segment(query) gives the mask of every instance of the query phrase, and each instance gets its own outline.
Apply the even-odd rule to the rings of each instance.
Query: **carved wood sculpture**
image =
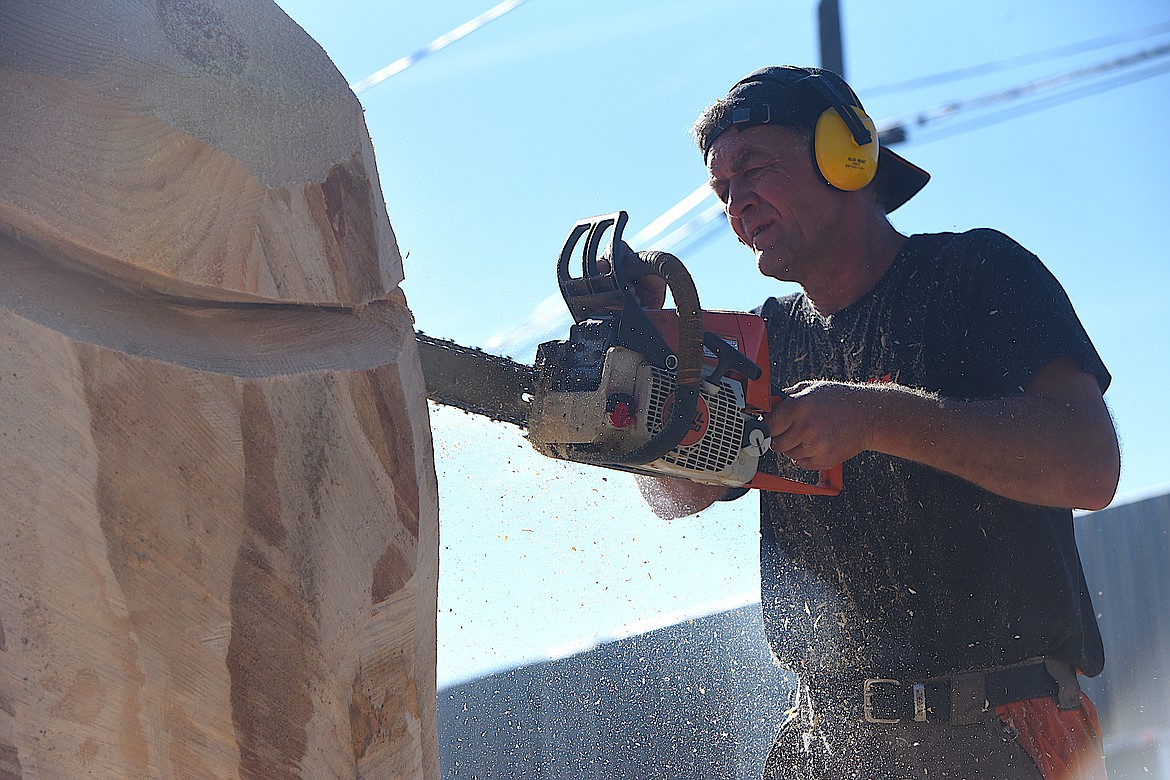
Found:
[[[0,778],[436,778],[435,625],[437,578],[437,497],[424,389],[409,310],[398,288],[402,264],[384,207],[360,106],[322,50],[268,0],[5,0],[0,6],[0,710]]]

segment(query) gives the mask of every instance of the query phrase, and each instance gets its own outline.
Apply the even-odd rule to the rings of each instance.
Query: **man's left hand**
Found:
[[[869,396],[881,390],[870,386],[831,381],[805,381],[786,389],[786,397],[764,418],[772,437],[772,450],[789,458],[797,467],[811,471],[828,469],[871,447],[873,435]]]

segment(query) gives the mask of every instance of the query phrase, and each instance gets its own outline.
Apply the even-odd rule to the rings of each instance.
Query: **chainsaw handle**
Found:
[[[807,495],[825,495],[834,496],[839,494],[843,487],[843,464],[837,464],[829,469],[818,472],[818,482],[813,484],[765,473],[759,472],[745,486],[751,488],[779,492]],[[772,408],[789,397],[782,392],[772,395],[771,404]]]
[[[778,492],[806,495],[820,495],[835,496],[839,494],[843,487],[843,464],[838,464],[829,469],[818,472],[818,482],[814,484],[807,483],[770,474],[759,472],[748,482],[744,486],[750,488]]]
[[[702,376],[704,326],[697,290],[689,273],[680,260],[670,253],[659,251],[642,251],[636,257],[650,273],[663,279],[675,300],[678,334],[678,365],[676,373],[676,380],[679,386],[699,388]]]

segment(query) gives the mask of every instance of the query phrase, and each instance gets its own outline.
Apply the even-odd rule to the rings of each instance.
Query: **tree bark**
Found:
[[[0,271],[0,571],[0,778],[438,778],[434,669],[437,580],[437,493],[424,388],[409,310],[399,288],[402,263],[384,207],[361,107],[322,50],[273,4],[264,0],[10,0],[0,6]]]

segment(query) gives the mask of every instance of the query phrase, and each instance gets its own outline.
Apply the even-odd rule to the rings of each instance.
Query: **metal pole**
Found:
[[[820,51],[821,67],[825,68],[845,77],[845,70],[839,4],[838,0],[820,0],[818,7],[818,19],[820,42]]]

